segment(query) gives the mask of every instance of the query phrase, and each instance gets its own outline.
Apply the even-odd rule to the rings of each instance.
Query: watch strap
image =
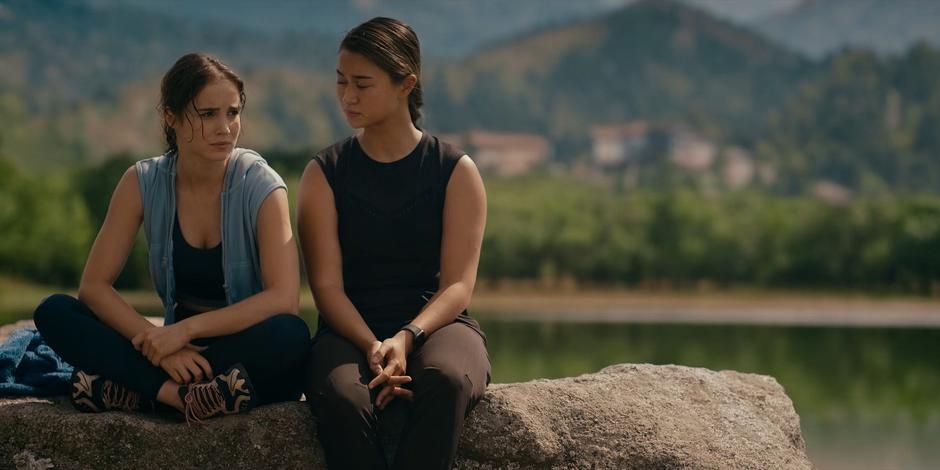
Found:
[[[426,335],[424,331],[420,328],[410,323],[403,326],[400,330],[407,331],[413,334],[413,345],[414,349],[416,349],[423,345],[426,339]]]

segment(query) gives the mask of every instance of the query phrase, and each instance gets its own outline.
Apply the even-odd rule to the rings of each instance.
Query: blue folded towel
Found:
[[[38,331],[32,327],[13,330],[5,343],[0,344],[0,395],[18,395],[39,396],[62,395],[70,393],[71,383],[70,379],[74,368],[64,361],[46,344]]]

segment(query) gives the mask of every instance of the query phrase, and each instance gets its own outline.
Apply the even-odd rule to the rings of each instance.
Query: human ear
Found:
[[[411,92],[417,84],[418,80],[417,76],[414,74],[410,74],[402,79],[401,86],[401,91],[403,96],[407,97]]]
[[[169,128],[175,129],[176,124],[177,120],[176,116],[168,109],[164,109],[163,113],[163,117],[164,121]]]

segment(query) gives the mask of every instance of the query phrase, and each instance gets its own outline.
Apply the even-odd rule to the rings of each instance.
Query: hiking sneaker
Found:
[[[181,385],[178,390],[179,395],[184,405],[184,413],[187,423],[198,422],[212,417],[249,411],[257,401],[253,387],[244,367],[240,364],[235,364],[221,374],[217,375],[213,379],[193,384]]]
[[[78,410],[84,412],[99,412],[116,410],[125,411],[139,411],[153,405],[147,400],[142,400],[141,395],[125,386],[104,378],[99,375],[90,374],[82,370],[75,369],[71,379],[73,390],[70,396],[70,403]]]

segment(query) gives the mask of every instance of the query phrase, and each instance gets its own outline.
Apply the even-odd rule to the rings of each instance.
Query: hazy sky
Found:
[[[798,5],[802,0],[683,0],[688,3],[700,6],[704,8],[712,11],[726,18],[745,23],[756,21],[773,15]]]

